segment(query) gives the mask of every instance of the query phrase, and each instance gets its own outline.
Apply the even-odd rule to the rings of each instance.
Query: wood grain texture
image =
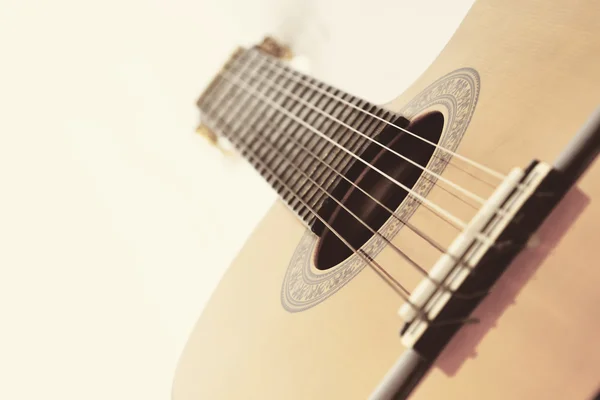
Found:
[[[180,361],[173,387],[173,400],[226,399],[365,399],[403,350],[398,335],[401,323],[396,313],[402,302],[368,267],[333,296],[317,306],[300,313],[289,313],[280,305],[281,284],[290,259],[305,229],[295,216],[278,202],[263,220],[224,277],[193,332]],[[540,245],[522,252],[475,314],[482,322],[462,329],[415,392],[414,399],[588,399],[600,388],[600,348],[595,344],[600,328],[597,247],[597,230],[600,219],[600,166],[594,164],[548,219],[539,233]],[[533,157],[552,162],[600,101],[600,3],[594,0],[525,1],[507,0],[484,0],[477,2],[449,44],[426,72],[403,94],[387,106],[397,112],[429,84],[449,72],[464,67],[476,68],[482,80],[478,106],[458,151],[504,173],[515,166],[526,166]],[[450,241],[455,234],[421,206],[410,221],[436,232],[441,240]],[[417,283],[419,278],[406,273],[406,266],[387,248],[377,256],[377,261],[392,268],[397,277]],[[393,240],[398,245],[423,254],[423,262],[433,263],[420,242],[404,228]],[[434,188],[427,197],[432,201],[447,202],[444,192]],[[466,180],[455,169],[446,168],[444,176],[452,180]]]

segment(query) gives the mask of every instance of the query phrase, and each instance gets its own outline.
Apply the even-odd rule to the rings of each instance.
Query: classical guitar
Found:
[[[596,0],[478,0],[438,58],[407,91],[388,104],[376,105],[294,70],[287,61],[290,49],[269,38],[255,47],[235,51],[198,100],[202,124],[199,131],[218,145],[232,145],[280,195],[223,278],[194,329],[179,362],[173,386],[173,400],[264,399],[592,399],[600,388],[600,264],[595,255],[600,217],[600,166],[593,163],[600,146],[600,2]]]

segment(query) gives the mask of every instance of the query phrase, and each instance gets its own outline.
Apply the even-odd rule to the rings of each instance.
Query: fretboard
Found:
[[[398,116],[387,110],[337,89],[296,71],[277,59],[255,49],[237,51],[198,100],[202,122],[216,134],[229,140],[271,185],[288,205],[309,227],[314,221],[315,215],[342,177],[356,159],[353,155],[360,154],[369,144],[369,140],[355,131],[373,139],[390,122],[396,121]]]

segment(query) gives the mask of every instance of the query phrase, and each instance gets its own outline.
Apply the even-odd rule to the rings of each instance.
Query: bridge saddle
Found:
[[[399,314],[405,322],[402,337],[403,344],[408,347],[413,347],[429,327],[435,324],[446,323],[462,324],[470,319],[467,313],[453,313],[460,317],[447,320],[437,318],[453,299],[466,302],[472,297],[477,303],[487,294],[491,285],[487,284],[473,291],[472,285],[469,293],[464,292],[461,287],[467,278],[474,274],[486,274],[490,265],[481,265],[485,255],[489,259],[492,252],[510,252],[510,247],[521,248],[526,244],[532,229],[522,221],[523,206],[539,191],[541,183],[547,178],[552,169],[548,164],[536,162],[525,171],[516,168],[509,174],[463,231],[453,242],[446,253],[440,257],[427,276],[412,293],[409,299],[399,310]],[[510,224],[521,224],[522,232],[513,237],[507,237],[506,232]]]

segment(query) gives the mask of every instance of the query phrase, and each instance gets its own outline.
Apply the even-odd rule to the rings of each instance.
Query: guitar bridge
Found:
[[[531,236],[563,196],[568,188],[558,172],[554,171],[550,165],[535,161],[526,170],[514,169],[507,177],[464,230],[434,266],[428,276],[417,287],[410,296],[409,301],[400,308],[399,313],[405,322],[402,332],[402,341],[405,346],[414,349],[427,358],[435,358],[449,340],[464,323],[470,320],[470,314],[489,292],[492,286],[509,265],[512,260],[526,245]]]

